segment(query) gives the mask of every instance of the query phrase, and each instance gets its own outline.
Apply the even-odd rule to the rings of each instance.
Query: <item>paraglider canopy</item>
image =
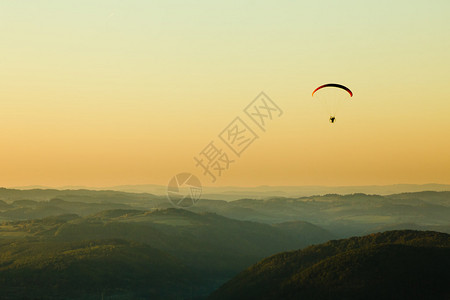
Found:
[[[314,96],[315,92],[323,88],[328,87],[334,87],[342,89],[348,92],[352,98],[353,94],[352,91],[348,88],[343,85],[332,83],[328,83],[330,84],[325,84],[321,86],[320,86],[313,91],[312,96]]]
[[[328,113],[330,117],[329,119],[330,123],[335,123],[336,118],[336,114],[338,110],[342,103],[346,101],[353,96],[353,92],[350,89],[343,85],[334,83],[328,83],[318,87],[312,92],[312,96],[317,99],[318,102],[322,104]]]

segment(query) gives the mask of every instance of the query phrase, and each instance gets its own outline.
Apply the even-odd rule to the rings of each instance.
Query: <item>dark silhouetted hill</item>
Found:
[[[281,253],[265,259],[244,271],[214,292],[208,299],[449,299],[450,295],[449,283],[450,273],[450,236],[444,233],[412,231],[391,231],[360,237],[330,241],[321,245],[311,246],[303,250]]]

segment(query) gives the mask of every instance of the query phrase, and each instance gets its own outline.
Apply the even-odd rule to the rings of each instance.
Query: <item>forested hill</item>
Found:
[[[340,240],[334,240],[320,245],[310,246],[303,250],[282,253],[267,258],[247,269],[225,284],[211,295],[209,299],[352,299],[450,299],[450,235],[444,233],[412,231],[392,231]]]
[[[73,242],[61,242],[51,241],[35,242],[20,241],[9,243],[0,239],[0,299],[99,299],[103,296],[108,298],[114,295],[115,299],[137,299],[147,297],[154,299],[174,299],[182,294],[190,294],[195,283],[199,282],[197,275],[184,265],[183,262],[170,255],[144,244],[121,240],[97,240]],[[197,285],[195,292],[201,291],[201,286]]]
[[[198,214],[184,210],[171,208],[164,210],[145,211],[139,210],[108,210],[84,217],[72,214],[22,221],[5,221],[0,224],[0,299],[89,299],[121,299],[187,299],[205,297],[226,281],[266,256],[283,251],[301,248],[314,243],[324,242],[333,237],[330,233],[310,223],[298,221],[272,225],[231,219],[211,213]]]

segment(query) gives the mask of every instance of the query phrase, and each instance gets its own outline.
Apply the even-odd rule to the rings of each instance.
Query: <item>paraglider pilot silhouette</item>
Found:
[[[345,101],[353,96],[352,91],[348,88],[340,84],[330,83],[329,84],[325,84],[315,89],[312,94],[313,97],[318,99],[322,104],[324,104],[330,116],[329,121],[331,123],[335,123],[336,117],[336,112],[338,108],[342,101]]]

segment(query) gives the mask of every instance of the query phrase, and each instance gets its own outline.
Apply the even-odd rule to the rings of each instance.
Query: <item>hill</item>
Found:
[[[288,198],[279,196],[260,199],[241,199],[234,201],[209,200],[205,197],[194,206],[187,209],[196,213],[215,213],[230,218],[269,224],[302,221],[307,222],[320,226],[338,237],[342,238],[392,229],[415,229],[441,231],[449,233],[450,199],[450,192],[444,192],[423,191],[422,192],[395,194],[382,196],[359,193],[346,195],[330,194],[320,196],[294,197]],[[168,208],[172,206],[166,197],[149,194],[139,194],[111,191],[69,190],[13,190],[0,188],[0,221],[25,220],[42,218],[64,214],[76,214],[84,217],[107,210],[152,210]]]
[[[428,192],[396,194],[387,196],[360,194],[339,195],[331,194],[320,196],[293,198],[275,197],[261,200],[257,199],[242,199],[230,202],[201,200],[191,209],[196,212],[205,211],[214,212],[229,217],[238,219],[269,223],[276,223],[301,220],[316,224],[340,237],[348,237],[376,231],[378,228],[391,225],[413,223],[427,230],[444,230],[449,226],[450,206],[450,192]]]
[[[32,257],[46,257],[48,251],[44,245],[48,244],[51,250],[53,246],[61,250],[47,259],[58,257],[70,259],[66,256],[58,256],[58,253],[66,253],[68,245],[85,241],[93,241],[97,243],[113,240],[125,240],[129,243],[143,245],[160,253],[175,259],[188,270],[189,281],[195,288],[179,291],[178,298],[166,296],[165,299],[176,299],[191,296],[205,296],[241,271],[264,257],[283,251],[301,248],[316,242],[323,242],[333,237],[330,233],[312,224],[304,222],[295,222],[288,224],[276,224],[272,225],[254,222],[235,220],[211,213],[198,214],[186,210],[170,209],[149,211],[126,209],[107,210],[84,217],[72,214],[33,220],[3,222],[0,227],[0,243],[23,245],[23,249],[29,248],[32,253],[29,266],[34,270],[41,270],[39,260]],[[0,256],[6,259],[2,262],[6,266],[28,257],[27,252],[22,250],[10,250],[24,255],[22,256]],[[136,262],[125,260],[123,264],[117,263],[120,268],[133,269]],[[173,273],[173,280],[182,280],[185,274]],[[161,265],[161,270],[153,265],[154,272],[164,272],[165,267]],[[51,269],[49,274],[53,272],[55,277],[59,269]],[[23,283],[32,282],[26,277],[18,277],[24,279]],[[0,249],[0,253],[8,253],[8,248]],[[27,272],[23,267],[16,272]],[[50,280],[59,286],[59,280]],[[28,286],[29,290],[40,287]],[[151,296],[148,292],[144,292],[147,297]],[[67,280],[78,283],[72,278]],[[94,261],[97,267],[102,268]],[[129,248],[125,246],[119,249]],[[98,288],[103,286],[99,283]]]
[[[363,193],[385,195],[426,191],[450,191],[450,185],[442,184],[429,184],[406,184],[359,186],[256,186],[252,187],[224,186],[203,186],[203,199],[225,200],[229,201],[242,199],[243,198],[262,199],[281,196],[293,198],[300,197],[307,197],[315,195],[334,194],[344,194]],[[131,193],[147,193],[164,196],[167,191],[167,186],[150,184],[144,185],[125,185],[99,188],[99,187],[74,186],[60,187],[57,189],[68,190],[100,190],[119,191]],[[16,188],[23,190],[51,189],[53,188],[42,186],[25,186]]]
[[[332,241],[300,250],[278,254],[265,259],[244,271],[214,292],[208,299],[448,299],[450,295],[448,286],[450,275],[450,235],[442,233],[411,231],[391,231],[366,236]]]
[[[78,242],[30,242],[0,243],[0,287],[2,299],[101,299],[102,297],[118,299],[142,299],[150,297],[154,299],[174,299],[190,293],[195,286],[196,276],[177,259],[163,252],[143,244],[120,240],[95,240]]]
[[[117,191],[105,190],[69,189],[64,190],[52,189],[29,189],[25,190],[0,188],[0,199],[7,203],[23,200],[46,201],[53,199],[61,199],[70,202],[93,203],[117,203],[135,206],[156,207],[161,203],[165,204],[167,200],[166,196],[158,196],[147,193],[130,193]]]
[[[60,241],[71,241],[95,239],[108,239],[115,238],[131,240],[147,244],[182,259],[188,265],[207,273],[213,273],[217,276],[229,277],[265,256],[282,251],[291,250],[310,245],[314,234],[313,242],[322,242],[332,238],[332,235],[316,226],[309,224],[309,228],[299,231],[303,224],[287,229],[279,226],[231,219],[215,214],[207,213],[199,214],[179,209],[168,209],[152,211],[138,211],[120,210],[106,211],[82,218],[62,223],[51,232],[51,238]]]

